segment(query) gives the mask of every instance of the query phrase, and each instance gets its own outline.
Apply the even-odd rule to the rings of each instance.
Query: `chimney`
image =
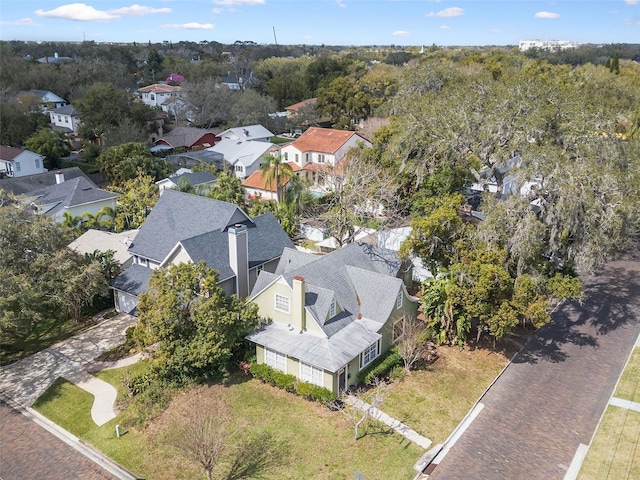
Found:
[[[64,182],[65,180],[64,173],[60,171],[56,172],[55,173],[55,178],[56,184],[60,184]]]
[[[300,333],[306,330],[305,292],[305,281],[303,277],[299,276],[294,276],[293,281],[292,317],[293,317],[292,323],[294,327],[299,329]]]
[[[249,294],[249,277],[248,254],[248,233],[245,225],[237,224],[228,228],[229,260],[230,265],[236,276],[236,296],[241,299],[246,298]]]

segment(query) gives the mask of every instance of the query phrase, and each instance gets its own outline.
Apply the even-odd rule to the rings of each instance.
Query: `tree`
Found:
[[[155,181],[165,178],[171,174],[174,170],[173,166],[164,160],[153,156],[149,151],[147,146],[143,143],[139,143],[129,142],[121,145],[110,147],[103,151],[97,159],[96,162],[101,171],[105,174],[109,182],[115,186],[132,179],[139,175],[148,175]]]
[[[0,110],[0,144],[17,146],[22,145],[32,135],[36,132],[39,127],[44,127],[48,122],[47,117],[39,112],[35,113],[31,113],[22,105],[18,102],[12,102],[10,103],[2,103]]]
[[[243,209],[246,203],[245,191],[241,181],[229,168],[225,168],[218,175],[215,183],[206,195],[207,197],[236,204]]]
[[[251,125],[255,124],[268,125],[272,122],[270,114],[277,111],[277,106],[272,98],[259,94],[256,90],[245,90],[238,95],[234,95],[234,101],[230,109],[229,118],[229,122],[234,125]]]
[[[403,328],[401,337],[398,348],[398,353],[403,360],[405,372],[410,373],[412,368],[419,360],[423,359],[428,350],[428,343],[429,333],[425,322],[413,316],[409,316],[402,319]]]
[[[148,290],[140,296],[138,307],[138,326],[139,336],[146,339],[146,344],[158,344],[152,361],[155,370],[161,378],[177,383],[183,383],[189,380],[203,381],[209,379],[218,379],[225,374],[233,363],[234,354],[240,346],[247,331],[258,323],[258,313],[256,304],[246,303],[235,296],[227,297],[218,283],[219,274],[201,262],[197,264],[179,264],[155,270],[150,278]]]
[[[158,188],[151,176],[147,175],[140,175],[132,179],[127,180],[117,189],[121,194],[117,200],[117,206],[115,212],[115,230],[120,231],[138,228],[141,226],[155,204],[159,197],[159,193]]]
[[[269,190],[273,182],[275,186],[276,202],[280,202],[284,200],[284,188],[286,184],[285,179],[293,178],[294,174],[290,164],[283,161],[281,157],[276,157],[269,154],[264,157],[264,161],[260,166],[263,176],[265,189]]]
[[[25,145],[28,150],[32,151],[44,156],[49,165],[53,167],[60,167],[60,159],[67,154],[68,151],[66,139],[63,133],[42,128],[32,135],[25,141]]]
[[[341,411],[354,428],[354,441],[358,440],[361,427],[371,420],[373,413],[385,402],[388,389],[388,385],[383,381],[376,377],[374,377],[371,388],[367,390],[361,389],[346,396],[344,400],[344,405]]]
[[[215,125],[223,124],[229,121],[231,109],[233,103],[237,92],[233,92],[223,84],[213,79],[208,79],[200,82],[184,82],[182,85],[182,90],[188,104],[192,107],[191,112],[195,118],[191,119],[193,123],[204,128],[210,128]]]

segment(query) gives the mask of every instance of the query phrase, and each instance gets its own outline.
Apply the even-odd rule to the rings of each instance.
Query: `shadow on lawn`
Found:
[[[514,359],[513,363],[537,363],[538,361],[563,362],[569,357],[563,346],[571,344],[581,347],[598,349],[599,345],[598,338],[607,335],[619,328],[637,323],[640,313],[640,260],[627,257],[623,260],[609,263],[599,274],[582,277],[585,295],[582,303],[569,301],[553,314],[550,323],[540,329],[535,336]]]

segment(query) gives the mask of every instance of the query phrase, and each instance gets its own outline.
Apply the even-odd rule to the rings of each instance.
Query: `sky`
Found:
[[[63,0],[1,0],[0,5],[0,40],[50,41],[143,42],[214,41],[227,44],[240,40],[266,44],[358,45],[439,46],[516,45],[522,40],[564,40],[581,43],[640,43],[640,0],[566,0],[544,1],[514,0],[491,1],[477,0],[209,0],[80,0],[87,3],[74,3]]]

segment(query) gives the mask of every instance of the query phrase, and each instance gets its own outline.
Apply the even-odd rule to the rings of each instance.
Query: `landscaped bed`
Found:
[[[333,411],[239,373],[224,385],[213,385],[207,390],[212,395],[221,396],[232,409],[235,421],[246,429],[270,432],[289,447],[279,466],[267,474],[265,478],[282,479],[349,479],[359,470],[367,479],[390,478],[411,478],[415,473],[411,467],[424,451],[389,429],[373,427],[357,441],[353,441],[353,427],[342,413]],[[428,371],[413,372],[402,381],[392,385],[382,410],[398,418],[420,433],[436,442],[442,442],[507,362],[506,356],[485,350],[473,350],[441,347],[438,351],[440,358]],[[157,417],[143,429],[123,428],[124,435],[116,439],[115,424],[121,424],[128,412],[123,412],[115,419],[100,428],[90,418],[91,395],[60,379],[36,403],[35,408],[139,476],[149,479],[178,478],[202,478],[203,472],[200,466],[184,459],[178,452],[162,444],[160,440],[166,428],[166,416]],[[135,365],[125,368],[100,372],[98,376],[114,385],[122,396],[124,390],[120,379],[125,376],[127,369],[133,373],[143,366]]]

